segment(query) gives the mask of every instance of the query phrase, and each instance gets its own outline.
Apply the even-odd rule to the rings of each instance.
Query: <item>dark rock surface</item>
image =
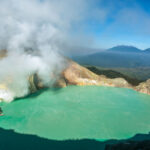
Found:
[[[76,140],[67,140],[63,141],[51,140],[39,137],[35,135],[29,135],[25,134],[17,133],[12,130],[7,130],[0,128],[0,150],[150,150],[150,134],[139,134],[129,139],[125,140],[110,140],[102,142],[90,139]]]
[[[150,150],[150,140],[145,140],[147,141],[127,141],[116,144],[110,144],[106,145],[105,150]]]

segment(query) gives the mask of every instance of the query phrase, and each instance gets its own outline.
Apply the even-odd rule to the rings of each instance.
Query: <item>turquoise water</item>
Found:
[[[105,87],[89,86],[84,87],[74,86],[69,87],[60,89],[47,90],[38,95],[33,95],[29,97],[23,99],[17,100],[11,103],[1,103],[0,105],[3,109],[5,115],[0,117],[0,127],[7,129],[14,129],[16,132],[28,134],[33,134],[50,139],[64,140],[65,139],[79,139],[84,138],[104,140],[115,138],[115,139],[119,139],[128,138],[138,133],[148,133],[150,130],[150,95],[141,94],[135,91],[129,89]]]

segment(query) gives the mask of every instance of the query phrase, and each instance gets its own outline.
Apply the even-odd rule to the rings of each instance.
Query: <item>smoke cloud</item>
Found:
[[[85,0],[76,1],[74,0],[23,0],[1,0],[0,3],[0,49],[6,49],[8,52],[7,57],[0,60],[0,99],[8,102],[12,101],[15,97],[21,97],[27,95],[29,92],[29,88],[28,77],[33,74],[37,73],[45,85],[49,86],[53,84],[54,80],[54,71],[56,76],[60,74],[65,65],[63,58],[58,54],[65,50],[65,46],[74,42],[71,38],[76,31],[72,30],[74,29],[78,30],[79,23],[82,27],[82,22],[86,17],[87,13],[89,13],[89,3]]]

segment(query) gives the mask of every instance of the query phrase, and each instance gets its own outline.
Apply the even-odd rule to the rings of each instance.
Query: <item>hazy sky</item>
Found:
[[[91,34],[94,38],[95,40],[94,45],[95,47],[108,48],[117,45],[131,45],[136,46],[139,48],[144,49],[150,47],[150,1],[148,0],[98,0],[100,1],[94,0],[95,2],[95,8],[93,7],[97,12],[94,17],[88,20],[86,26],[87,24],[87,33]]]
[[[47,42],[52,47],[53,43],[57,44],[58,49],[62,49],[68,47],[69,51],[73,47],[91,47],[101,49],[105,48],[109,48],[118,45],[130,45],[135,46],[142,49],[150,48],[150,0],[0,0],[0,48],[5,48],[14,47],[16,50],[16,41],[18,47],[22,46],[27,47],[31,47],[35,49],[35,43],[39,45],[39,37],[40,39],[40,44]]]

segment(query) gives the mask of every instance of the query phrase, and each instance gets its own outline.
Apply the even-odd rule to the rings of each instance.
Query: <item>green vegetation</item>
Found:
[[[116,71],[111,69],[101,69],[97,67],[93,66],[86,66],[86,68],[87,68],[93,72],[99,75],[104,75],[109,78],[113,78],[111,79],[115,78],[119,78],[120,77],[126,79],[129,83],[133,85],[137,85],[145,80],[142,80],[135,78],[129,76]]]
[[[139,79],[140,80],[144,80],[144,81],[148,79],[150,79],[150,67],[140,67],[138,68],[113,68],[111,69],[119,72],[120,72],[133,78]]]

